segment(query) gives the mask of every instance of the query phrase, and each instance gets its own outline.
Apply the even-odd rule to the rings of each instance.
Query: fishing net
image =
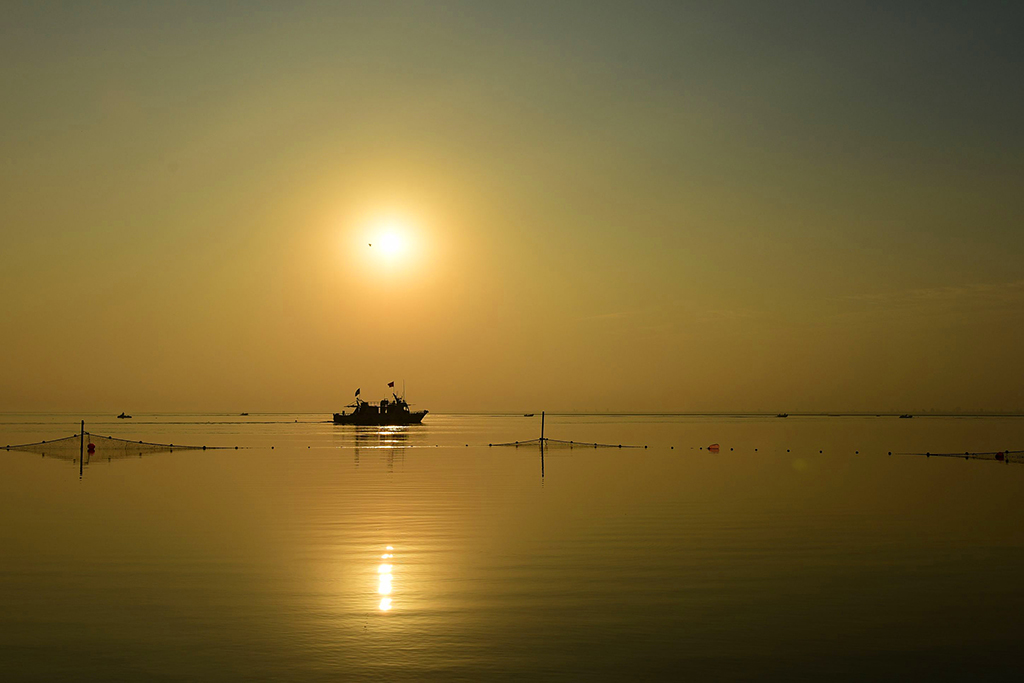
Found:
[[[611,444],[546,438],[544,434],[546,413],[542,411],[540,437],[528,440],[497,443],[489,443],[488,447],[506,447],[537,446],[541,448],[542,453],[545,448],[564,448],[568,449],[581,448],[588,448],[592,449],[603,448],[646,448],[641,446],[618,444]],[[527,416],[532,417],[532,414]]]
[[[912,456],[935,457],[974,460],[984,460],[1009,464],[1024,464],[1024,450],[1007,450],[1003,451],[981,452],[947,453],[933,453],[929,452],[921,453],[898,453],[895,455],[906,456]]]
[[[643,446],[620,444],[608,444],[591,442],[569,441],[547,438],[536,438],[530,440],[487,444],[491,447],[504,447],[537,446],[544,448],[588,448],[592,449],[601,448],[643,448]]]
[[[87,459],[103,459],[112,460],[180,450],[206,450],[214,447],[174,444],[165,444],[131,440],[85,432],[80,432],[66,437],[26,444],[4,446],[4,450],[36,453],[46,457],[75,462],[81,454]]]

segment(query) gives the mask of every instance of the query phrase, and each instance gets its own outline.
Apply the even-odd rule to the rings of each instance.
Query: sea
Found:
[[[1019,680],[1024,594],[1024,466],[1004,453],[1024,449],[1024,417],[691,415],[544,415],[547,446],[537,444],[541,415],[430,414],[421,426],[394,428],[335,426],[325,414],[137,414],[123,421],[111,415],[3,414],[0,426],[0,679],[17,681],[332,681]],[[105,436],[175,447],[111,447]],[[80,437],[18,451],[4,448],[76,435]]]

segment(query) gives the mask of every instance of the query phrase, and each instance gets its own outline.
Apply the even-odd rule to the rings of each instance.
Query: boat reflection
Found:
[[[378,579],[377,593],[381,596],[378,607],[380,611],[385,612],[392,610],[393,574],[394,565],[392,561],[394,557],[393,551],[393,547],[389,545],[385,547],[386,552],[381,555],[381,559],[386,561],[377,567]]]
[[[395,461],[404,462],[405,449],[409,441],[408,427],[398,426],[386,426],[384,427],[357,427],[354,437],[354,461],[357,467],[360,461],[360,456],[369,454],[362,451],[383,451],[384,456],[388,471],[393,471]]]

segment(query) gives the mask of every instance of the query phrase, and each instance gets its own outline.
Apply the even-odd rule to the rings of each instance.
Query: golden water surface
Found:
[[[899,454],[991,451],[1024,447],[1024,420],[1009,418],[694,416],[547,416],[547,436],[642,448],[546,448],[491,448],[487,444],[537,437],[540,417],[431,415],[421,427],[386,429],[333,426],[320,415],[136,415],[131,421],[84,415],[91,432],[155,442],[231,447],[225,450],[179,450],[106,460],[101,449],[85,462],[36,453],[0,450],[0,655],[6,680],[519,680],[528,679],[623,680],[794,677],[849,679],[1011,677],[1024,592],[1023,466],[998,462]],[[65,436],[80,429],[78,415],[2,415],[0,446]]]

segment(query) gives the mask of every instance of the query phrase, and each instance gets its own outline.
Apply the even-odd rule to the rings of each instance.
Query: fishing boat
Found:
[[[392,391],[393,400],[383,399],[379,403],[372,403],[361,400],[357,389],[354,403],[347,407],[353,408],[351,413],[345,411],[333,414],[333,423],[341,425],[393,426],[420,424],[428,411],[412,411],[404,396],[400,397]]]
[[[123,412],[116,417],[119,419],[130,419],[133,417]]]

